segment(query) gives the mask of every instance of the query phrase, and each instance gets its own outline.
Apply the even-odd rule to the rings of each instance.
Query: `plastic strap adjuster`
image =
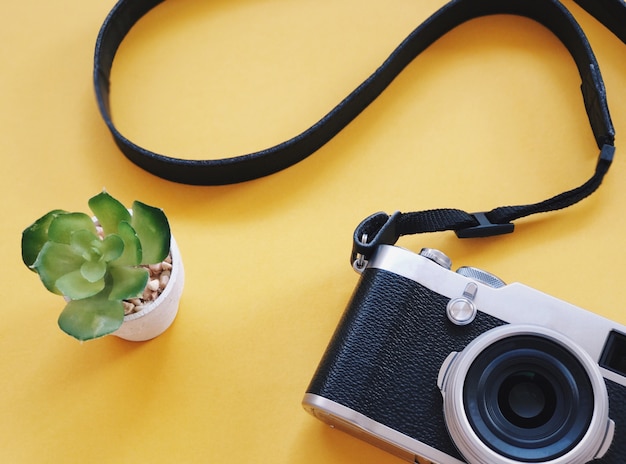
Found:
[[[487,217],[485,212],[480,212],[471,214],[476,220],[479,223],[475,226],[458,230],[454,230],[458,238],[480,238],[506,234],[514,232],[514,224],[509,222],[504,224],[492,223]]]

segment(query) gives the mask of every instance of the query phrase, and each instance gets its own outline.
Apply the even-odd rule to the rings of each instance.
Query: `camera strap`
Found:
[[[454,209],[441,209],[409,213],[376,213],[358,225],[354,236],[353,259],[358,255],[366,258],[380,244],[394,244],[401,235],[448,230],[455,230],[459,237],[482,237],[513,232],[512,221],[532,214],[562,209],[584,199],[598,188],[613,159],[615,135],[608,108],[605,89],[596,58],[584,33],[570,12],[557,0],[452,0],[422,23],[400,44],[377,70],[318,122],[302,133],[271,148],[244,155],[214,160],[190,160],[171,157],[149,151],[135,144],[120,133],[112,121],[110,103],[110,75],[115,55],[122,41],[136,22],[164,0],[119,0],[102,25],[96,43],[94,61],[94,85],[100,112],[118,147],[134,163],[153,174],[172,181],[195,185],[222,185],[246,181],[271,174],[290,166],[307,157],[326,143],[362,112],[395,78],[400,72],[431,44],[448,32],[466,21],[483,16],[501,14],[519,15],[535,20],[549,29],[561,40],[573,57],[582,81],[581,87],[585,107],[600,153],[594,175],[581,186],[535,204],[500,207],[487,212],[469,213]],[[622,0],[575,0],[584,8],[626,43],[626,3]]]
[[[135,164],[156,175],[172,181],[196,185],[220,185],[246,181],[274,173],[294,164],[310,155],[331,139],[375,99],[412,60],[437,39],[463,22],[485,15],[508,14],[525,16],[538,21],[550,29],[562,40],[574,57],[582,78],[585,103],[594,132],[600,146],[613,143],[613,131],[605,99],[604,88],[595,58],[582,31],[568,11],[556,0],[452,0],[411,33],[373,74],[319,121],[302,133],[274,147],[245,155],[214,160],[190,160],[171,157],[149,151],[137,145],[122,135],[112,121],[110,103],[110,75],[115,55],[121,43],[134,24],[164,0],[119,0],[105,20],[96,40],[93,76],[96,96],[101,114],[118,147]],[[626,41],[626,3],[622,0],[578,0],[579,3]]]
[[[626,2],[623,0],[573,0],[604,25],[623,42],[626,44]]]
[[[581,87],[586,109],[600,152],[594,175],[582,185],[541,202],[532,204],[500,207],[485,212],[471,213],[456,209],[437,209],[406,213],[397,212],[391,215],[380,212],[372,215],[359,224],[354,233],[351,260],[357,267],[363,264],[380,244],[393,245],[404,235],[453,230],[459,238],[478,238],[510,233],[514,231],[514,220],[534,214],[562,209],[579,202],[594,192],[600,185],[611,164],[614,154],[614,132],[608,111],[604,87],[597,63],[585,35],[570,13],[558,2],[529,2],[516,12],[510,10],[509,13],[524,15],[536,20],[552,31],[566,46],[574,58],[582,79]],[[603,23],[626,44],[626,2],[611,0],[576,0],[579,4]],[[540,15],[536,8],[540,8],[546,14]],[[501,2],[511,6],[514,2]]]

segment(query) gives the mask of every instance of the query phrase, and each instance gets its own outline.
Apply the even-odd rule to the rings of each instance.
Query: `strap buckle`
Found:
[[[481,238],[512,233],[514,230],[514,224],[509,222],[504,224],[492,223],[487,217],[486,212],[478,212],[476,213],[471,213],[478,223],[477,225],[471,227],[455,230],[455,232],[458,238]]]

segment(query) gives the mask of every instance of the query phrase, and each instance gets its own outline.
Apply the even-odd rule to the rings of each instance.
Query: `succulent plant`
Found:
[[[120,327],[124,319],[124,309],[123,300],[140,297],[149,279],[149,272],[144,266],[162,262],[169,254],[171,235],[168,221],[162,210],[137,201],[133,203],[130,210],[104,190],[87,201],[94,217],[84,213],[59,210],[50,211],[24,230],[22,237],[22,258],[27,267],[38,274],[47,290],[63,296],[68,301],[58,320],[61,329],[81,341],[97,338],[113,332]]]

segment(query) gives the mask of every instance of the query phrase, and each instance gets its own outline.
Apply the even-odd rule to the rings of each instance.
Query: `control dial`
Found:
[[[447,255],[440,251],[435,249],[429,248],[423,248],[419,254],[424,257],[434,262],[444,268],[450,270],[452,265],[452,261]]]
[[[482,270],[478,268],[465,266],[458,269],[457,273],[473,280],[477,281],[494,288],[500,288],[506,286],[505,282],[496,276],[486,271]]]

